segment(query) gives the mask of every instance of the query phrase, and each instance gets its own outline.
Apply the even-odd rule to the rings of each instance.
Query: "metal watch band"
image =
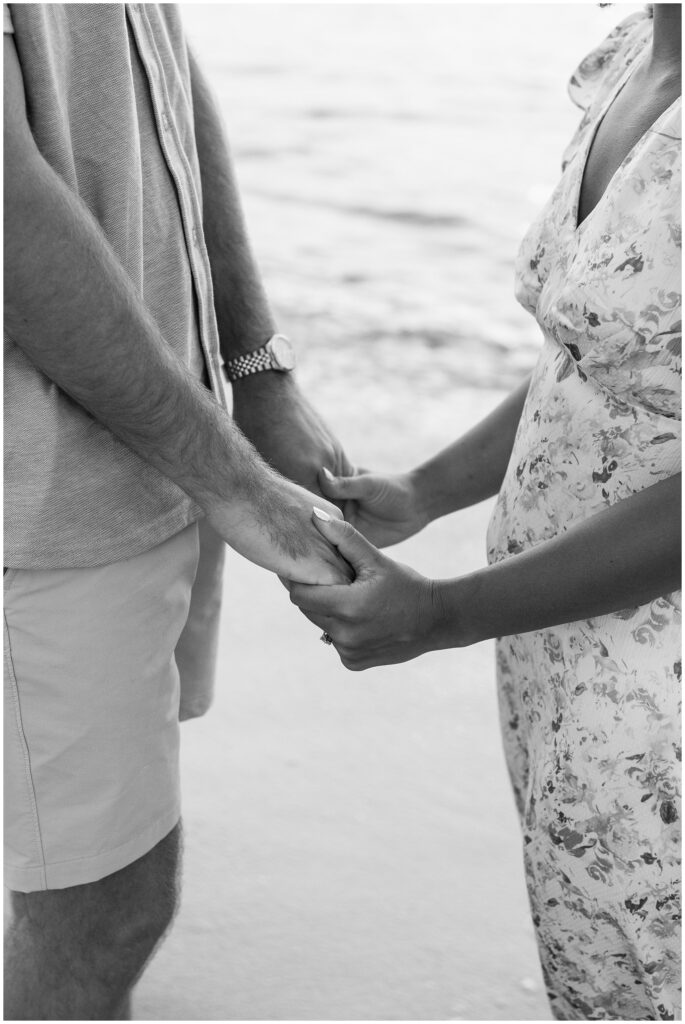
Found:
[[[281,373],[286,373],[295,367],[295,356],[293,348],[288,337],[277,332],[260,348],[227,361],[224,365],[224,371],[229,382],[233,382],[241,378],[263,371],[272,369]]]
[[[235,358],[224,364],[224,371],[228,381],[231,382],[255,373],[272,368],[272,364],[271,355],[265,346],[250,353]]]

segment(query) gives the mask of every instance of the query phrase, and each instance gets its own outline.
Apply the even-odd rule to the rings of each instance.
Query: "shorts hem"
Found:
[[[98,881],[128,866],[147,853],[170,832],[180,821],[180,807],[178,806],[132,839],[114,849],[96,855],[52,864],[48,863],[28,867],[10,865],[6,854],[4,868],[4,884],[10,890],[25,893],[67,888]]]
[[[181,701],[179,712],[179,721],[182,722],[202,717],[210,710],[212,702],[211,698],[199,699],[185,702]]]

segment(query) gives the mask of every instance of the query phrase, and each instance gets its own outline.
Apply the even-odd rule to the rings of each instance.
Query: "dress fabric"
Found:
[[[550,1004],[557,1020],[680,1019],[680,969],[680,592],[607,615],[497,640],[500,715],[506,756],[522,826],[526,880]],[[564,158],[563,175],[554,193],[523,241],[516,267],[517,298],[539,321],[544,337],[505,478],[488,530],[488,561],[506,559],[556,536],[607,507],[680,471],[680,406],[681,347],[680,99],[667,109],[629,153],[593,212],[577,227],[579,192],[588,152],[601,117],[648,50],[652,24],[644,12],[628,17],[580,66],[570,81],[571,96],[586,112]]]

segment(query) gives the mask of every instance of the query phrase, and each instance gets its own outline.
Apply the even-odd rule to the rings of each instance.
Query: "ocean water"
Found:
[[[352,373],[379,384],[399,377],[435,391],[454,386],[510,387],[533,365],[539,344],[538,329],[513,296],[513,264],[520,238],[556,183],[561,153],[580,116],[565,92],[568,78],[581,58],[638,5],[554,4],[217,4],[183,4],[186,31],[216,91],[232,147],[252,241],[281,330],[293,337],[312,378],[343,381]]]

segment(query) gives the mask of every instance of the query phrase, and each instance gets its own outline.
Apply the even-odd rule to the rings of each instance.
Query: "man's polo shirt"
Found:
[[[210,270],[202,229],[202,199],[187,50],[177,8],[170,4],[17,4],[5,5],[5,33],[12,31],[23,75],[30,127],[42,156],[91,214],[159,327],[162,336],[195,377],[203,378],[221,404],[224,400]],[[201,509],[173,483],[129,449],[34,366],[10,337],[5,336],[4,389],[5,415],[5,565],[23,568],[90,567],[134,556],[165,540],[201,516]]]

